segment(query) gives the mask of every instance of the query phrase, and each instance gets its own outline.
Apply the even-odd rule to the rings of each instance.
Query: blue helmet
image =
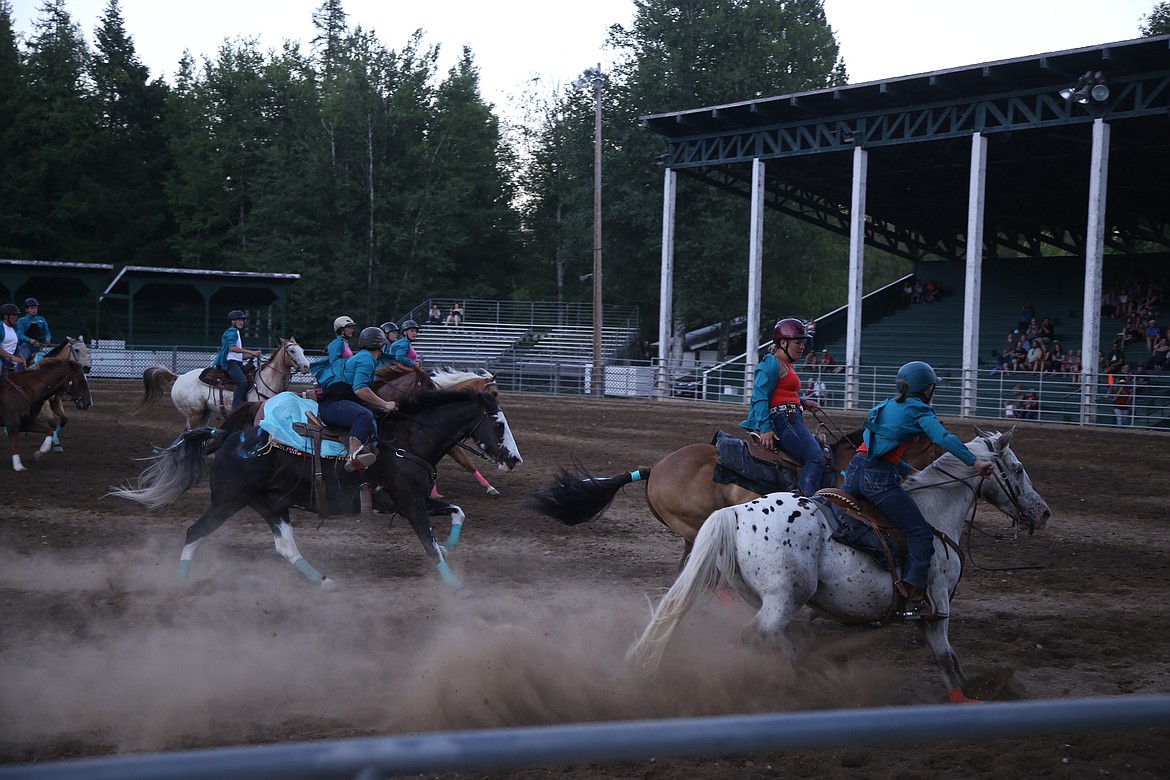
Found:
[[[229,311],[227,316],[227,320],[230,321],[238,319],[247,319],[247,315],[243,311],[236,309]]]
[[[897,374],[897,382],[900,390],[910,394],[920,393],[927,387],[938,383],[939,379],[933,368],[928,364],[922,361],[911,361],[900,368]]]

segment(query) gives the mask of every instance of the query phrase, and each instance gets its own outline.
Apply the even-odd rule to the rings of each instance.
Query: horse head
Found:
[[[484,420],[472,431],[471,436],[480,450],[504,471],[512,471],[520,467],[523,461],[508,423],[499,403],[497,396],[489,392],[479,392],[477,396],[486,413]]]
[[[304,352],[302,347],[292,338],[287,339],[281,338],[281,351],[287,358],[290,365],[294,368],[297,373],[304,374],[310,374],[310,363]]]
[[[70,337],[66,336],[66,342],[69,346],[69,358],[72,363],[81,368],[83,372],[87,374],[90,372],[92,365],[87,345],[82,337]]]
[[[87,410],[93,406],[93,402],[86,375],[90,367],[72,363],[72,372],[62,391],[69,396],[79,410]]]
[[[978,431],[978,437],[967,446],[978,456],[995,464],[994,478],[983,480],[981,493],[985,499],[1011,518],[1021,528],[1031,534],[1038,529],[1043,529],[1051,515],[1049,506],[1034,488],[1024,467],[1009,446],[1017,428],[1013,428],[1004,433]]]

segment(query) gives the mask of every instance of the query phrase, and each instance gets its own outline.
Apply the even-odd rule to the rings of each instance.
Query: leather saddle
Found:
[[[210,387],[226,391],[235,391],[236,384],[225,370],[217,366],[209,366],[200,373],[199,380]],[[245,375],[250,381],[254,381],[255,365],[249,361],[242,364]]]
[[[328,499],[323,474],[322,440],[338,441],[343,447],[347,445],[349,434],[348,428],[324,425],[313,413],[306,412],[306,422],[294,422],[291,426],[294,432],[306,438],[311,444],[311,454],[313,466],[313,483],[311,499],[311,507],[322,517],[327,516]],[[344,458],[330,458],[336,461]],[[363,513],[366,508],[363,502]]]

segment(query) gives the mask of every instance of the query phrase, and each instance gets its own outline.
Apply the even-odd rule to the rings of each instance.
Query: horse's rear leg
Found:
[[[811,595],[811,592],[803,599],[796,593],[763,595],[761,608],[753,619],[745,629],[742,636],[745,643],[755,647],[762,647],[783,652],[791,662],[796,661],[796,650],[788,630],[788,626],[799,610]]]
[[[244,506],[243,502],[217,505],[213,503],[196,522],[189,527],[186,533],[185,544],[181,553],[177,576],[180,581],[187,579],[194,554],[205,538],[215,531],[228,519]]]
[[[305,559],[300,554],[294,539],[293,531],[287,510],[282,510],[274,516],[265,516],[273,533],[276,550],[310,581],[320,584],[323,589],[332,590],[336,588],[336,582],[323,575]]]

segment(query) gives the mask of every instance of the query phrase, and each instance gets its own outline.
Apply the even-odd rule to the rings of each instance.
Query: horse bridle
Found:
[[[400,415],[418,426],[429,429],[444,438],[453,446],[459,447],[472,454],[494,465],[500,465],[500,461],[490,456],[478,448],[467,445],[461,439],[457,439],[439,430],[434,426],[404,412],[398,411],[392,413]],[[391,451],[395,456],[412,461],[426,468],[431,475],[433,482],[437,477],[434,468],[427,462],[416,455],[402,448],[396,448]],[[486,419],[491,417],[492,410],[482,409],[482,416],[471,429],[474,430]],[[496,410],[500,409],[497,403]]]
[[[255,374],[257,389],[257,395],[261,397],[260,387],[263,386],[264,390],[270,394],[266,397],[262,397],[262,400],[266,400],[284,391],[271,387],[264,379],[262,373],[268,362],[274,360],[277,352],[286,352],[291,345],[291,342],[278,350],[271,352],[267,360],[262,362],[256,369]],[[290,361],[289,371],[288,371],[290,378],[292,371],[292,365]]]

